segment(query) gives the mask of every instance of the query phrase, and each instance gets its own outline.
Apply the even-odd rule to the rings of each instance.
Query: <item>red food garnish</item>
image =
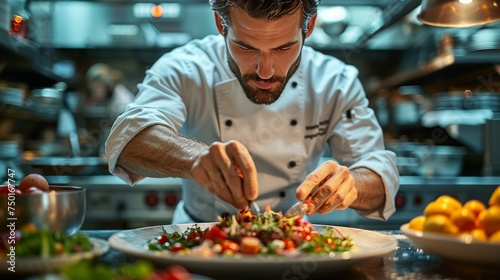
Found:
[[[220,227],[216,226],[214,226],[205,234],[204,239],[207,239],[216,242],[219,240],[223,240],[226,239],[227,235]]]

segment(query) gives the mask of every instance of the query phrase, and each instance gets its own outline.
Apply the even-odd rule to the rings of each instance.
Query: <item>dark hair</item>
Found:
[[[216,12],[222,19],[223,33],[225,35],[227,31],[228,25],[230,22],[230,15],[229,11],[231,7],[237,7],[245,11],[250,16],[257,19],[274,20],[281,18],[283,16],[294,13],[298,9],[302,9],[303,20],[302,25],[302,30],[304,34],[307,32],[307,26],[311,17],[313,17],[316,13],[321,0],[209,0],[212,10]]]

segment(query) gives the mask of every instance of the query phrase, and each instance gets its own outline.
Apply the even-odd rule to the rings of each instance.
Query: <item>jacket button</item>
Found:
[[[288,167],[291,168],[295,167],[296,166],[296,162],[295,161],[291,161],[288,163]]]
[[[291,86],[293,87],[291,88],[296,88],[298,84],[296,84],[298,83],[294,81],[295,82],[292,82]]]
[[[282,198],[286,197],[286,192],[284,191],[280,191],[279,196]]]
[[[293,126],[297,125],[298,121],[297,123],[297,120],[293,119],[290,121],[290,125]]]
[[[226,126],[232,126],[232,121],[230,120],[226,120],[225,123]]]

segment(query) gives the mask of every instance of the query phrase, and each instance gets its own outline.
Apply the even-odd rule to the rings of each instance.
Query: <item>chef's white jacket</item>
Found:
[[[316,168],[328,144],[334,158],[337,162],[350,168],[365,167],[380,175],[384,183],[386,199],[384,206],[374,211],[357,211],[367,218],[387,220],[395,210],[394,198],[399,186],[399,176],[395,162],[395,154],[384,149],[382,132],[358,79],[357,69],[304,45],[300,66],[288,82],[280,98],[271,105],[257,105],[247,99],[238,81],[227,65],[225,44],[222,35],[210,35],[203,39],[193,41],[164,55],[147,71],[144,81],[138,86],[139,92],[136,98],[116,120],[106,143],[106,149],[110,172],[132,185],[144,177],[130,173],[115,164],[122,150],[133,137],[146,127],[157,124],[166,125],[190,137],[207,144],[218,141],[238,140],[248,148],[255,162],[259,186],[259,196],[257,201],[261,209],[268,205],[275,211],[288,209],[296,200],[295,193],[296,189],[306,176]],[[219,199],[190,179],[183,179],[182,199],[175,211],[173,223],[213,221],[224,212],[235,213],[235,208]]]

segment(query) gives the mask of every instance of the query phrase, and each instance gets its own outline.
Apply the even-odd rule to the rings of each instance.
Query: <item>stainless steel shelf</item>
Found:
[[[414,69],[399,72],[391,76],[372,85],[372,90],[395,88],[402,85],[413,84],[424,84],[433,79],[439,76],[441,78],[435,80],[442,80],[442,77],[451,78],[477,70],[493,67],[494,64],[500,63],[500,50],[469,52],[457,50],[459,51],[448,52],[438,55],[434,58],[426,63]]]
[[[4,62],[8,65],[0,72],[2,79],[6,79],[11,81],[24,82],[28,83],[34,87],[52,86],[56,82],[62,81],[71,84],[71,81],[54,74],[51,68],[52,58],[43,53],[40,47],[36,42],[10,35],[7,31],[0,30],[0,62]]]
[[[14,36],[12,36],[6,31],[0,29],[0,47],[8,52],[19,56],[26,59],[32,60],[36,58],[38,54],[38,46],[34,42]]]

